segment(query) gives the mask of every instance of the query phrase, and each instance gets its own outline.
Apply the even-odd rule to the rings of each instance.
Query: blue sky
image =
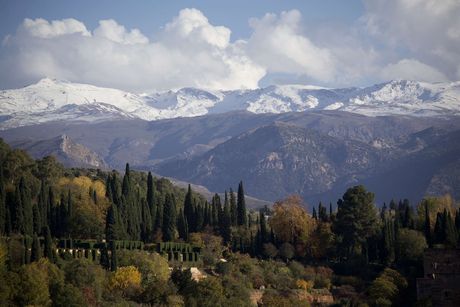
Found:
[[[129,28],[140,28],[143,32],[153,34],[164,25],[183,8],[196,8],[203,12],[209,19],[211,23],[229,27],[232,31],[232,38],[244,38],[250,34],[250,28],[248,22],[249,18],[262,16],[268,12],[277,13],[294,9],[300,10],[306,21],[311,24],[330,22],[331,23],[352,23],[363,14],[363,3],[358,0],[325,0],[295,1],[291,0],[283,1],[266,0],[246,1],[237,0],[229,1],[160,1],[148,0],[126,1],[93,0],[73,1],[45,0],[41,1],[7,0],[0,0],[0,36],[2,37],[15,31],[24,18],[43,18],[49,20],[68,18],[74,18],[83,22],[90,28],[96,27],[99,20],[112,18]]]
[[[217,89],[251,88],[283,83],[306,83],[334,87],[355,85],[359,86],[394,79],[410,79],[433,82],[460,80],[460,1],[452,0],[395,0],[233,1],[33,1],[12,1],[0,0],[0,88],[9,88],[27,85],[47,76],[77,82],[120,88],[137,92],[172,89],[189,86]]]

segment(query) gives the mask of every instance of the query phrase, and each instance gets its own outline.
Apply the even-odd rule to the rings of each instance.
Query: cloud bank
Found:
[[[460,18],[460,2],[453,0],[440,1],[430,0],[365,0],[365,14],[349,29],[338,29],[336,34],[317,36],[313,37],[306,34],[301,14],[297,9],[278,14],[268,13],[259,18],[252,18],[249,22],[252,32],[248,38],[231,41],[231,30],[224,26],[213,25],[202,12],[196,9],[182,9],[154,38],[136,29],[127,29],[113,19],[101,20],[95,29],[88,29],[85,24],[73,18],[49,21],[42,19],[25,19],[15,33],[4,38],[0,50],[0,87],[9,88],[32,83],[45,76],[139,92],[173,89],[184,87],[195,87],[224,90],[256,88],[263,77],[272,74],[285,74],[310,80],[314,83],[331,86],[364,84],[367,80],[382,81],[390,79],[414,79],[433,82],[460,79]]]

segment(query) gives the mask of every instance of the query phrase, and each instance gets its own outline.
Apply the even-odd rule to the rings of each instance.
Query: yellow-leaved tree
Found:
[[[276,202],[273,207],[273,213],[269,220],[269,223],[272,228],[274,233],[279,240],[286,243],[293,244],[297,255],[305,255],[307,243],[312,232],[315,228],[315,220],[309,215],[307,213],[301,198],[297,195],[293,195],[286,198],[286,199]]]

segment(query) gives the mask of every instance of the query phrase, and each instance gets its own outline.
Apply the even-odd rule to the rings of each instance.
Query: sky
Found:
[[[191,87],[218,90],[249,89],[276,84],[310,84],[331,87],[362,86],[394,79],[406,79],[431,82],[460,81],[460,0],[322,0],[276,1],[272,0],[234,1],[159,1],[149,0],[127,1],[50,1],[0,0],[0,89],[23,87],[46,77],[116,88],[139,93]]]

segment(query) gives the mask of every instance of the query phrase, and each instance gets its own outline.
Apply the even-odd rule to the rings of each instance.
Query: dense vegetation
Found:
[[[156,306],[250,306],[256,302],[264,306],[305,306],[311,303],[318,304],[389,306],[415,304],[414,279],[421,274],[421,261],[424,249],[430,246],[456,247],[459,239],[460,215],[453,200],[448,196],[425,199],[414,207],[407,200],[393,201],[379,209],[374,205],[374,195],[360,185],[347,190],[336,206],[319,204],[308,214],[300,196],[290,196],[275,203],[273,207],[250,211],[246,208],[243,183],[239,183],[236,194],[231,188],[222,197],[217,194],[209,201],[192,191],[174,187],[169,180],[155,178],[149,173],[132,171],[127,163],[124,174],[87,169],[65,169],[50,156],[36,161],[22,151],[12,149],[0,140],[0,280],[0,301],[2,306],[42,305],[46,306],[129,305],[144,304]],[[155,244],[166,241],[189,243],[201,250],[202,259],[195,263],[206,277],[195,276],[183,263],[170,261],[155,252]],[[58,246],[63,241],[86,240],[100,245],[98,257],[74,257],[70,254],[61,254]]]

